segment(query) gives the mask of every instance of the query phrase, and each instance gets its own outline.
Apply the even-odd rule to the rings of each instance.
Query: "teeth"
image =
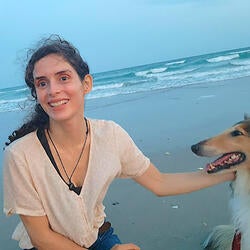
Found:
[[[216,167],[211,163],[210,162],[209,167],[210,169],[214,169]]]
[[[237,157],[235,154],[231,156],[231,159],[236,159]]]
[[[206,167],[207,167],[207,172],[210,173],[219,171],[225,169],[229,168],[232,166],[239,164],[245,160],[245,155],[239,152],[236,152],[232,153],[227,153],[223,155],[213,162],[212,163],[208,163]]]
[[[51,103],[49,104],[53,107],[56,107],[67,103],[69,101],[65,100],[61,100],[61,101]]]

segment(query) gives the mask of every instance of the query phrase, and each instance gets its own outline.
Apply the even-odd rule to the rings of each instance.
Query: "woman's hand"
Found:
[[[136,246],[135,244],[129,243],[127,244],[118,244],[111,248],[111,250],[140,250],[140,247]]]

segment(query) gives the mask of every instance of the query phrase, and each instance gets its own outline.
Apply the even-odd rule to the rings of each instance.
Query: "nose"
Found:
[[[199,152],[199,143],[192,145],[191,148],[192,152],[196,154]]]
[[[58,82],[52,81],[51,81],[49,85],[48,92],[48,93],[50,96],[54,96],[59,93],[60,93],[60,84],[56,83]]]

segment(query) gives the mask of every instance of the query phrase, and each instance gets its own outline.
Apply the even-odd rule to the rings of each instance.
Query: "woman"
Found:
[[[10,141],[5,149],[4,166],[4,212],[9,215],[15,213],[19,215],[22,221],[14,233],[14,238],[19,240],[19,246],[24,249],[55,250],[72,249],[116,250],[141,249],[133,244],[122,244],[117,236],[113,232],[111,224],[105,220],[103,200],[107,190],[113,179],[119,177],[129,177],[158,196],[165,196],[186,193],[234,179],[234,173],[211,175],[201,172],[171,174],[161,173],[137,147],[127,133],[116,123],[109,121],[87,119],[84,115],[84,97],[91,91],[93,82],[88,66],[81,57],[77,49],[68,42],[57,37],[47,39],[31,56],[26,68],[25,81],[36,101],[35,112],[31,119],[9,137]]]

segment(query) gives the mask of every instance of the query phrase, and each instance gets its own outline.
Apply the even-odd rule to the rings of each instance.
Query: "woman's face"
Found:
[[[78,116],[82,117],[84,113],[84,95],[91,91],[92,85],[92,77],[87,74],[83,80],[80,79],[77,73],[73,67],[62,57],[56,54],[51,54],[36,62],[35,64],[33,73],[35,89],[36,90],[37,100],[50,118],[50,120],[59,121],[63,121],[71,119]]]

